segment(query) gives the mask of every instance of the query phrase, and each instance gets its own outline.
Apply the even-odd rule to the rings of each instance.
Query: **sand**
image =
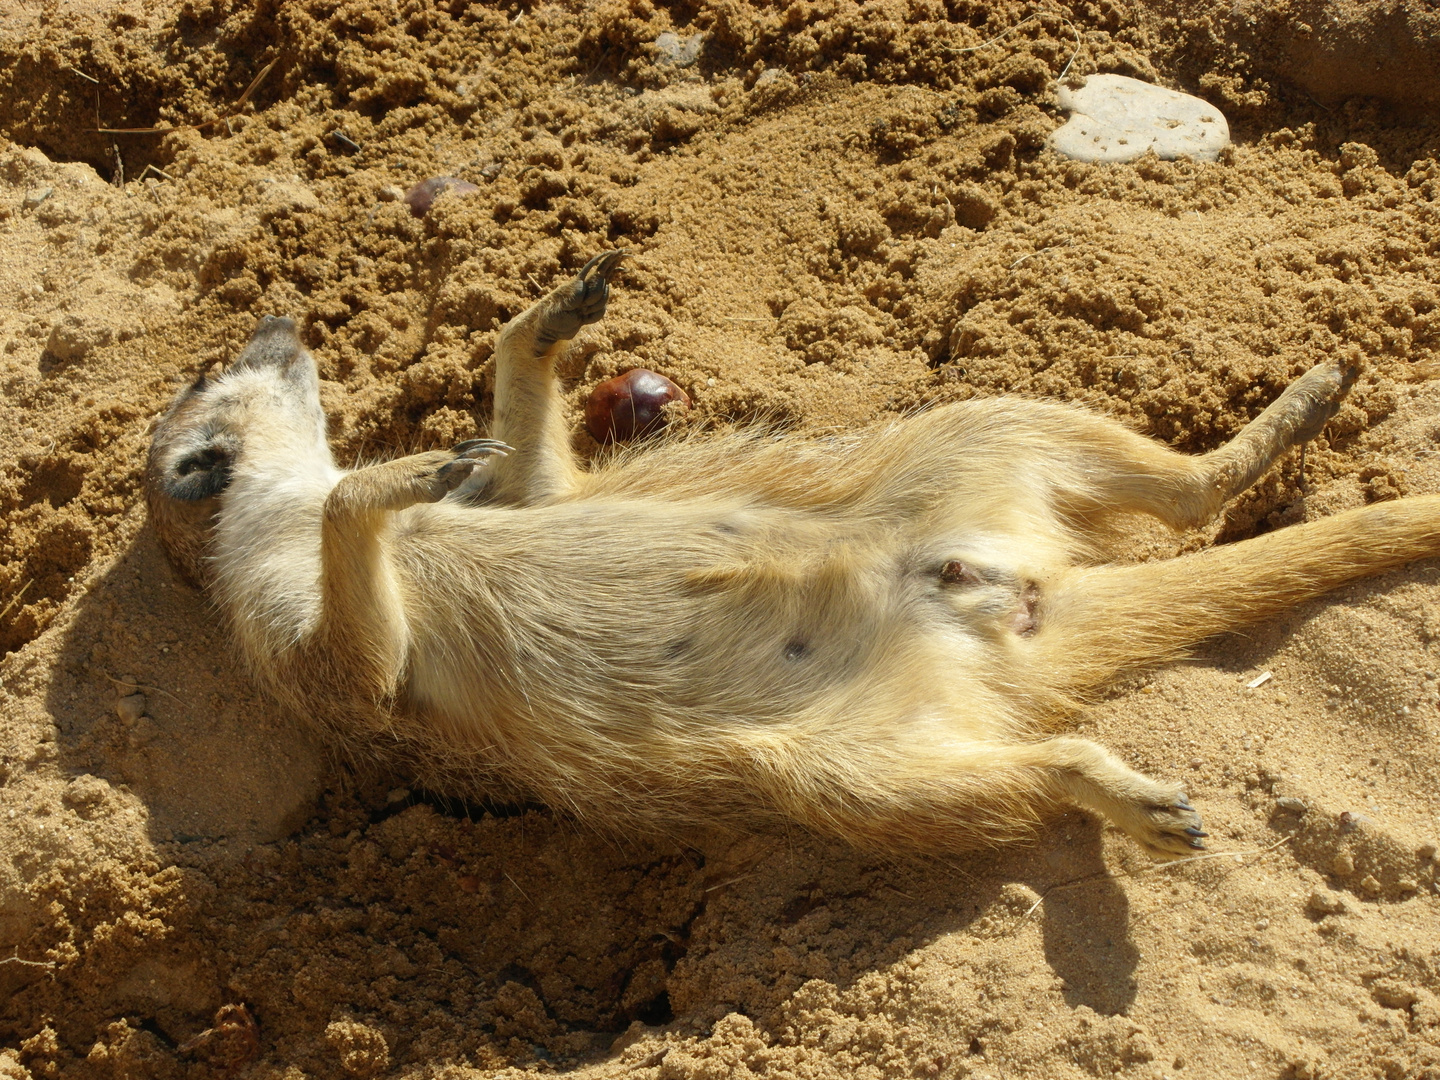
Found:
[[[711,430],[764,418],[808,433],[852,431],[927,403],[1012,391],[1085,403],[1190,452],[1220,445],[1306,367],[1341,352],[1368,358],[1367,374],[1303,463],[1293,454],[1208,530],[1178,537],[1137,524],[1127,557],[1161,557],[1440,485],[1440,19],[1420,5],[1337,3],[1028,6],[1011,0],[914,0],[473,5],[348,0],[0,4],[0,1078],[617,1077],[1440,1078],[1440,655],[1440,565],[1425,563],[1347,589],[1116,687],[1079,724],[1142,770],[1184,779],[1212,834],[1212,858],[1161,867],[1078,811],[1053,822],[1033,845],[915,862],[867,857],[803,835],[600,837],[539,806],[466,804],[412,788],[403,774],[347,766],[253,691],[208,603],[171,576],[147,527],[139,490],[149,423],[185,379],[234,353],[261,312],[295,315],[318,360],[342,460],[442,446],[485,430],[497,327],[594,253],[613,244],[634,250],[604,323],[586,331],[562,363],[578,449],[595,452],[580,420],[589,388],[632,365],[661,370],[693,398],[688,423]],[[1061,160],[1042,144],[1063,118],[1051,86],[1067,63],[1072,73],[1117,72],[1199,94],[1227,113],[1235,143],[1218,161],[1089,165]],[[397,196],[417,180],[450,174],[478,186],[415,217]],[[100,135],[93,129],[159,127],[169,133]]]

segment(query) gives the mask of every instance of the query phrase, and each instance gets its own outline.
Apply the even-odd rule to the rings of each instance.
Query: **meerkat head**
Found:
[[[236,472],[248,460],[278,454],[313,458],[317,450],[328,463],[324,415],[320,405],[318,376],[313,359],[300,342],[293,319],[264,316],[247,345],[219,376],[202,375],[180,393],[156,425],[149,452],[146,476],[147,504],[161,545],[177,573],[192,585],[202,588],[208,578],[205,553],[222,500]]]

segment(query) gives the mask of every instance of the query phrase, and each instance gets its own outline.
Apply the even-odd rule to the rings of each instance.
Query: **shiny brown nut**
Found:
[[[440,176],[426,179],[415,184],[405,192],[403,199],[415,217],[423,217],[431,208],[436,199],[447,192],[456,195],[465,195],[481,190],[475,185],[452,176]]]
[[[676,402],[674,408],[686,412],[692,403],[684,390],[665,376],[643,368],[631,370],[601,383],[592,391],[585,408],[586,427],[598,442],[624,442],[658,431],[667,421],[666,406]]]

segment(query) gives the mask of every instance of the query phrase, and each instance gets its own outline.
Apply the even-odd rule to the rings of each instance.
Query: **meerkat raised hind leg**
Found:
[[[1056,456],[1054,475],[1067,477],[1057,494],[1061,507],[1082,524],[1088,519],[1102,519],[1125,513],[1145,513],[1177,529],[1199,526],[1214,519],[1225,503],[1253,485],[1287,451],[1316,437],[1339,408],[1358,375],[1359,366],[1341,359],[1318,364],[1288,386],[1279,397],[1224,446],[1203,455],[1186,455],[1128,429],[1110,419],[1078,410],[1065,410],[1052,434]]]
[[[570,443],[571,435],[563,415],[553,363],[561,348],[585,326],[599,321],[605,313],[609,292],[609,279],[629,253],[617,250],[603,253],[588,261],[574,280],[559,287],[503,328],[495,351],[496,379],[492,436],[513,448],[507,457],[492,466],[486,487],[491,500],[521,506],[564,499],[575,491],[580,474]]]

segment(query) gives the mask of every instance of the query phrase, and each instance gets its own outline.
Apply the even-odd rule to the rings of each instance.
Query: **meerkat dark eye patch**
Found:
[[[166,478],[163,489],[169,497],[183,501],[194,501],[217,495],[227,487],[230,481],[234,454],[233,449],[221,444],[213,443],[180,457]]]

